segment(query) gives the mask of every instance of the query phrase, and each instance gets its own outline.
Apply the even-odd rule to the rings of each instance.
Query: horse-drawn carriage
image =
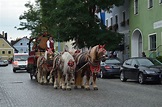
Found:
[[[94,90],[98,90],[98,88],[96,84],[96,80],[97,74],[100,70],[100,62],[104,55],[106,50],[105,51],[104,45],[97,45],[93,47],[88,51],[86,52],[82,52],[75,54],[76,53],[65,52],[65,51],[60,53],[56,55],[53,53],[49,53],[49,57],[47,57],[47,59],[44,58],[47,47],[46,43],[48,39],[48,36],[43,36],[42,34],[42,36],[35,38],[30,39],[29,44],[29,49],[28,68],[28,72],[30,73],[30,77],[32,80],[34,76],[38,82],[41,83],[47,83],[47,75],[49,78],[49,83],[53,83],[56,89],[60,87],[63,89],[70,89],[71,91],[71,81],[73,77],[74,79],[74,88],[78,88],[78,86],[84,87],[85,89],[89,90],[90,88],[89,83],[90,78],[92,78],[93,86]],[[83,78],[84,76],[86,77],[85,82],[83,82]],[[31,49],[31,43],[34,43],[33,47]],[[44,75],[44,81],[43,79],[42,75],[43,77]]]

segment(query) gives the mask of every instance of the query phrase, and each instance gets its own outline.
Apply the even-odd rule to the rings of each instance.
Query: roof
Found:
[[[20,38],[16,40],[12,40],[11,43],[12,46],[16,44],[18,42],[24,38],[25,38],[29,40],[27,37],[23,37],[23,38]]]
[[[4,37],[2,37],[4,36],[0,34],[0,38],[4,39],[17,53],[19,51],[10,44],[12,43],[9,43],[7,39]]]

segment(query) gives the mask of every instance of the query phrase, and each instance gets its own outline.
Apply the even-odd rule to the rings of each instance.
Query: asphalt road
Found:
[[[135,81],[121,82],[118,78],[114,79],[100,79],[97,81],[99,90],[97,91],[96,91],[91,88],[91,90],[87,91],[83,89],[73,89],[70,91],[64,91],[60,89],[54,89],[52,85],[42,85],[38,84],[35,80],[30,80],[29,74],[24,71],[21,71],[17,73],[13,73],[11,64],[10,66],[4,67],[0,67],[0,107],[162,107],[162,85],[149,83],[147,84],[141,85],[139,84]]]

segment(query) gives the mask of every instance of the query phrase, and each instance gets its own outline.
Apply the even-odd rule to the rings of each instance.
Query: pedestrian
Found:
[[[142,57],[146,57],[146,56],[145,52],[142,52]]]

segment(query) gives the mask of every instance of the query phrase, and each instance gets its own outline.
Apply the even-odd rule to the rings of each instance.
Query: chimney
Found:
[[[5,33],[5,38],[7,41],[7,33]]]
[[[4,38],[4,31],[2,31],[2,35]]]

